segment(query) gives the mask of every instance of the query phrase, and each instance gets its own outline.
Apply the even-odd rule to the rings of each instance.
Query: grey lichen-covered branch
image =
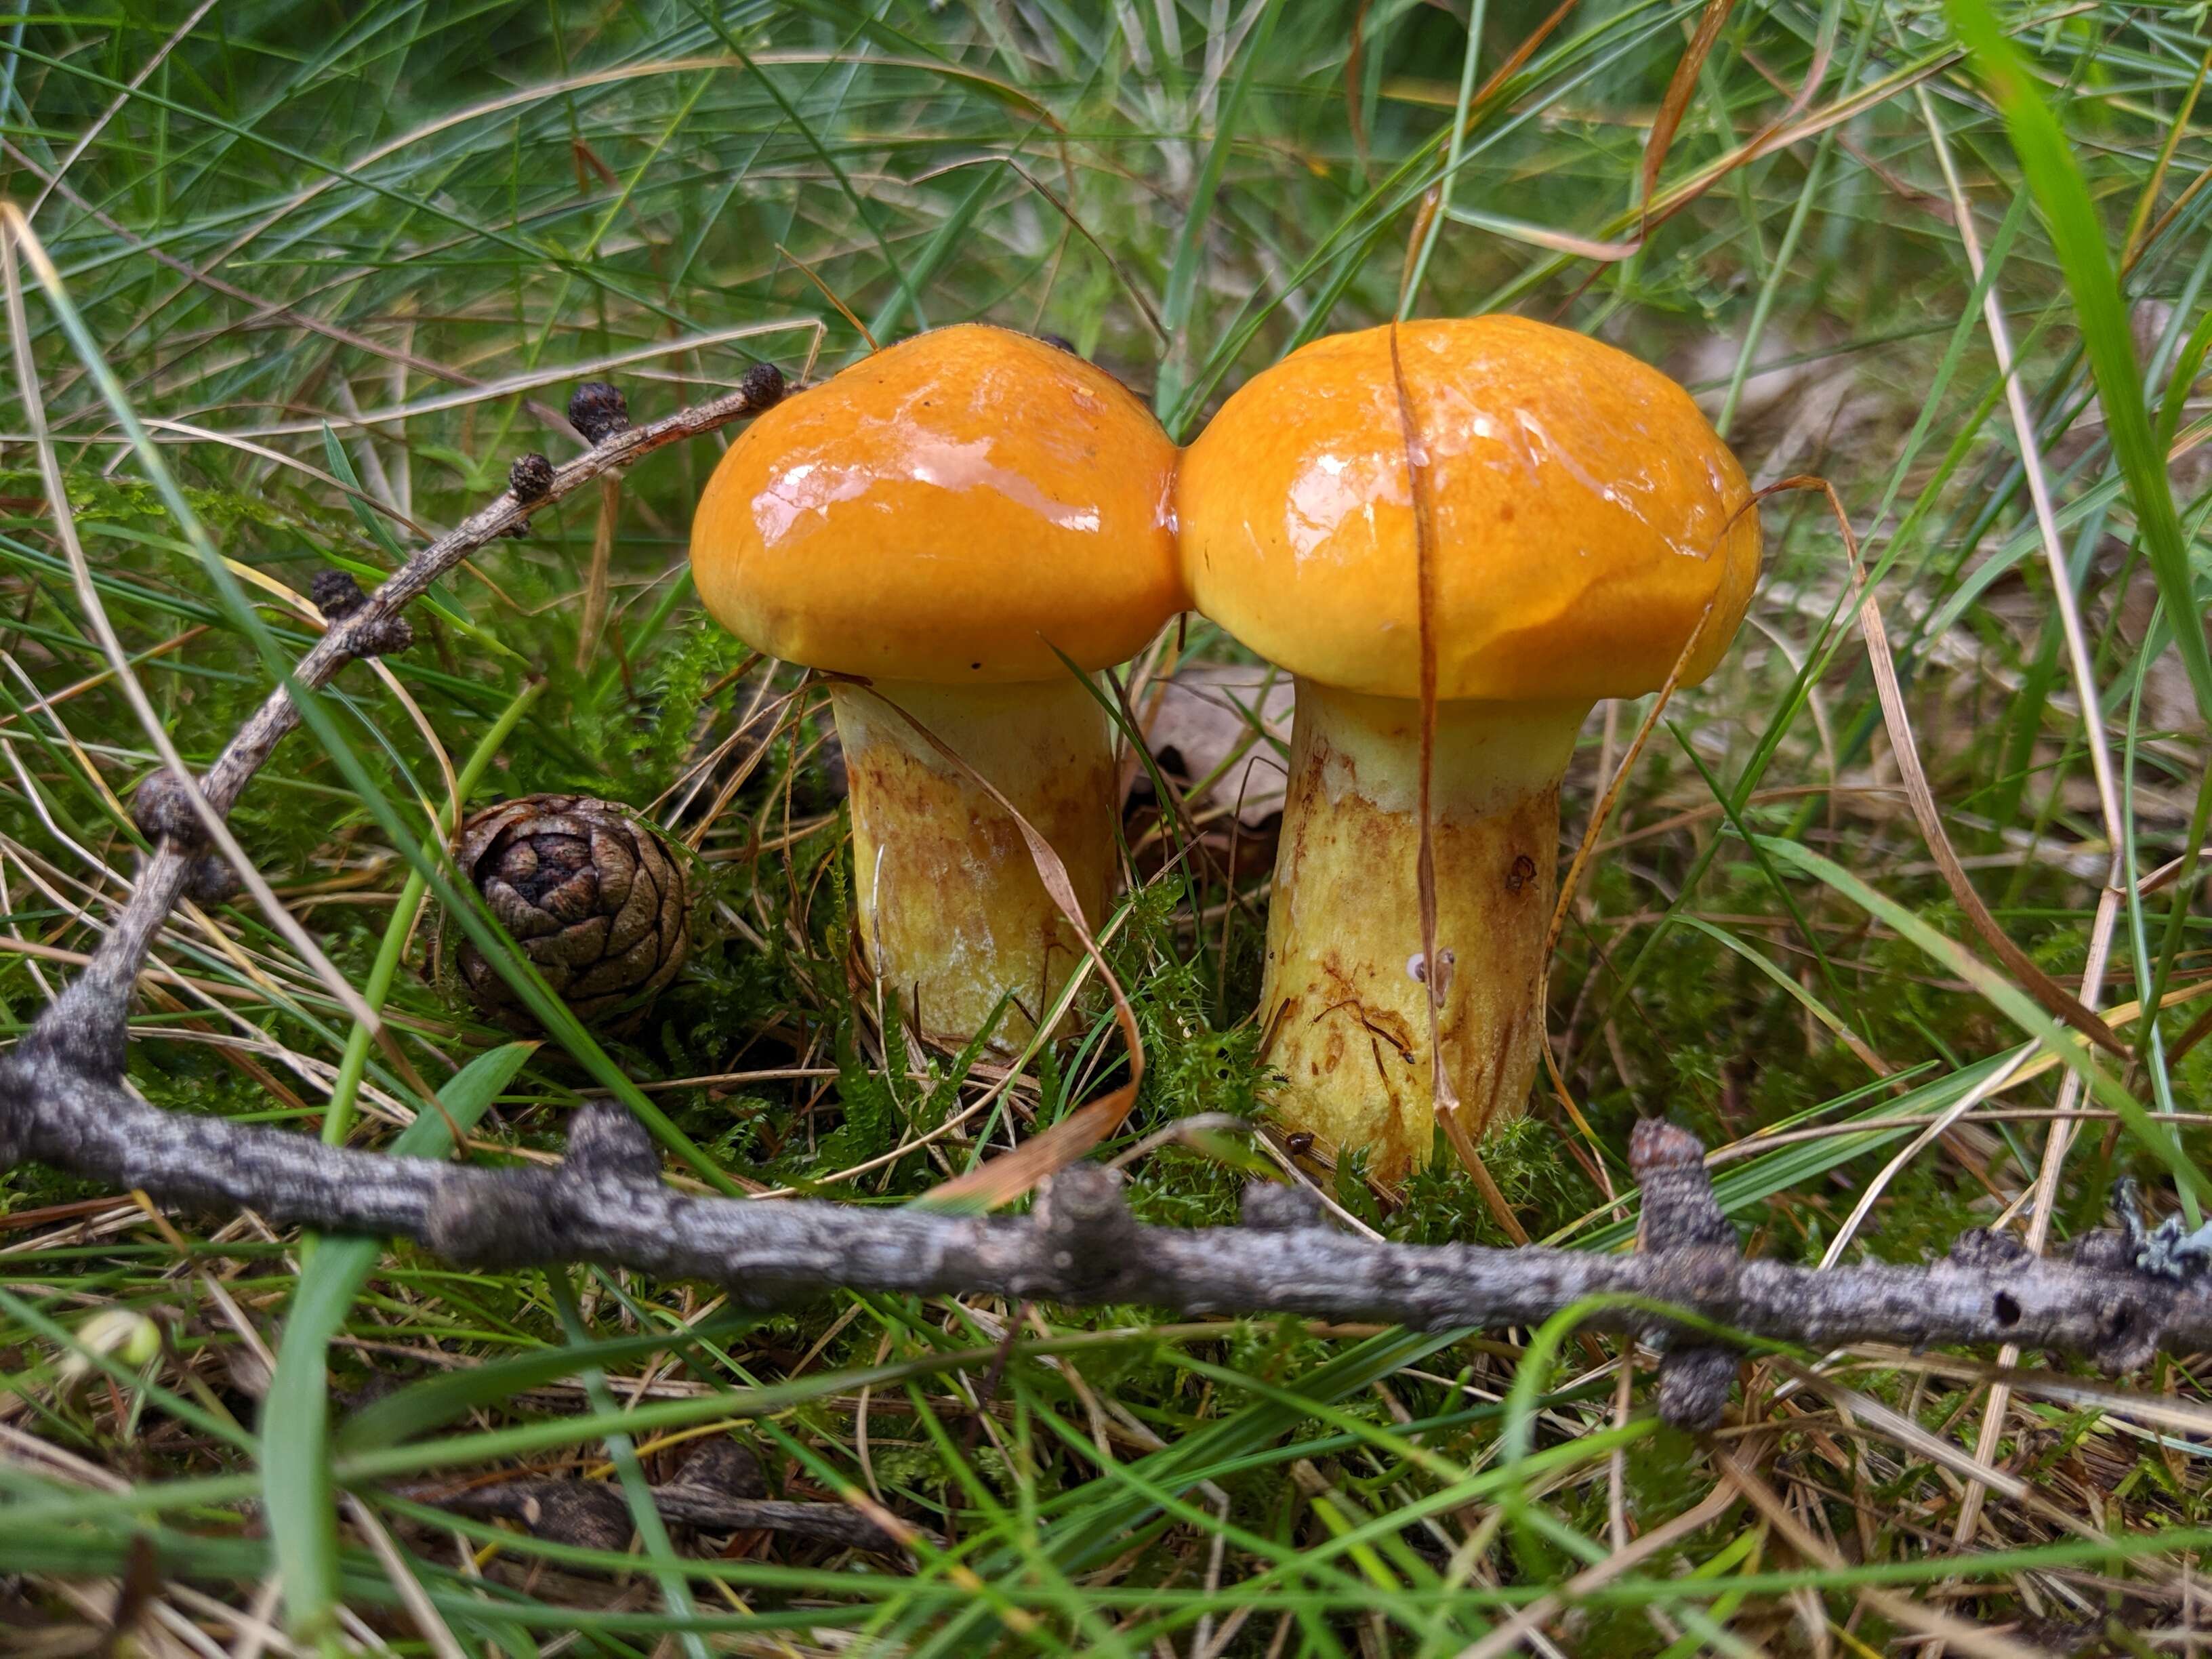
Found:
[[[2139,1227],[2089,1235],[2065,1259],[2041,1259],[2001,1235],[1972,1232],[1931,1265],[1817,1270],[1742,1258],[1690,1134],[1656,1121],[1638,1126],[1631,1160],[1643,1192],[1643,1236],[1636,1254],[1395,1245],[1337,1232],[1293,1188],[1255,1185],[1242,1225],[1195,1231],[1140,1226],[1122,1201],[1116,1176],[1090,1164],[1062,1171],[1022,1218],[691,1196],[664,1182],[650,1138],[621,1106],[595,1103],[578,1112],[560,1166],[485,1169],[337,1148],[282,1130],[165,1112],[140,1100],[124,1080],[125,1026],[133,983],[196,856],[183,796],[155,816],[163,836],[94,962],[0,1063],[0,1168],[33,1159],[184,1206],[221,1212],[248,1206],[272,1221],[410,1239],[459,1264],[489,1267],[589,1261],[719,1284],[759,1304],[837,1289],[1145,1304],[1192,1314],[1278,1313],[1449,1328],[1533,1324],[1587,1298],[1606,1298],[1593,1322],[1632,1332],[1662,1348],[1660,1408],[1671,1421],[1700,1426],[1717,1419],[1735,1369],[1735,1354],[1710,1334],[1667,1319],[1668,1308],[1750,1335],[1820,1346],[1865,1339],[1910,1345],[2010,1343],[2090,1357],[2113,1372],[2135,1367],[2158,1350],[2212,1349],[2212,1278],[2201,1258],[2143,1238]],[[295,677],[319,687],[354,657],[393,648],[400,610],[437,575],[544,503],[661,445],[759,411],[781,393],[771,370],[727,398],[637,428],[589,404],[591,453],[560,468],[526,457],[510,492],[419,553],[366,599],[331,593],[338,614]],[[281,690],[257,713],[198,784],[207,805],[224,812],[299,716]]]
[[[1662,1358],[1662,1404],[1671,1420],[1703,1425],[1716,1417],[1735,1366],[1706,1335],[1684,1336],[1657,1311],[1661,1304],[1747,1333],[1819,1346],[1861,1339],[1914,1345],[2014,1343],[2091,1356],[2113,1371],[2135,1367],[2161,1346],[2181,1352],[2212,1346],[2212,1282],[2198,1273],[2174,1277],[2139,1266],[2135,1243],[2118,1233],[2092,1234],[2069,1259],[2040,1259],[1998,1235],[1968,1233],[1946,1260],[1926,1266],[1813,1269],[1740,1258],[1705,1179],[1695,1138],[1656,1120],[1640,1127],[1634,1161],[1646,1192],[1647,1243],[1662,1215],[1700,1217],[1704,1232],[1625,1256],[1541,1248],[1416,1247],[1374,1242],[1335,1231],[1279,1187],[1255,1188],[1243,1226],[1188,1230],[1140,1226],[1130,1217],[1111,1171],[1082,1164],[1055,1176],[1029,1217],[1000,1218],[850,1206],[822,1200],[755,1201],[690,1196],[663,1182],[651,1139],[623,1107],[600,1103],[580,1110],[561,1166],[491,1170],[332,1148],[301,1135],[154,1109],[41,1033],[0,1064],[0,1163],[31,1158],[187,1206],[224,1211],[248,1206],[272,1221],[409,1238],[464,1266],[503,1267],[586,1261],[723,1285],[749,1301],[774,1304],[835,1288],[1139,1304],[1195,1314],[1273,1312],[1445,1328],[1533,1324],[1586,1297],[1632,1298],[1597,1313],[1595,1322],[1680,1344]]]

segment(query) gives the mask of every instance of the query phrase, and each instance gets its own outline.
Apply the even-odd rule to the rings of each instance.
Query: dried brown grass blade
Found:
[[[1458,1659],[1498,1659],[1520,1650],[1531,1635],[1582,1598],[1721,1518],[1741,1499],[1741,1489],[1724,1479],[1698,1504],[1652,1528],[1562,1583],[1556,1590],[1530,1603],[1458,1655]]]
[[[924,1200],[931,1204],[995,1207],[1025,1194],[1041,1180],[1079,1158],[1118,1128],[1133,1106],[1145,1069],[1144,1047],[1126,993],[1105,957],[1085,918],[1065,865],[1049,842],[1016,810],[1006,796],[906,709],[877,693],[878,698],[938,754],[993,799],[1017,826],[1045,890],[1074,932],[1110,994],[1128,1056],[1129,1080],[1126,1085],[1081,1107],[1012,1152],[930,1190]],[[864,678],[825,674],[822,678],[872,690]]]
[[[1418,203],[1408,239],[1405,268],[1407,279],[1417,267],[1420,251],[1425,244],[1443,200],[1441,185],[1431,185],[1423,193]],[[1402,310],[1409,296],[1401,286],[1399,306]]]
[[[1918,754],[1878,605],[1867,586],[1856,538],[1832,486],[1822,478],[1800,475],[1777,482],[1758,493],[1762,496],[1786,490],[1811,489],[1827,500],[1843,535],[1855,595],[1859,599],[1859,621],[1895,760],[1908,802],[1934,860],[1960,911],[1994,955],[2046,1011],[2109,1053],[2125,1058],[2130,1051],[2107,1023],[2053,980],[2004,933],[1979,896],[1949,840]]]
[[[814,270],[782,244],[777,243],[777,252],[793,264],[830,303],[866,341],[872,352],[881,350],[881,346],[861,319]]]
[[[958,159],[921,171],[914,176],[915,185],[968,167],[995,166],[1014,173],[1040,196],[1109,268],[1121,289],[1155,337],[1164,345],[1171,339],[1152,302],[1128,265],[1089,227],[1070,204],[1074,194],[1072,185],[1066,195],[1057,192],[1013,157],[994,154]]]
[[[2168,1066],[2178,1065],[2184,1055],[2212,1033],[2212,1009],[2209,1009],[2189,1026],[2167,1054]]]
[[[1984,1629],[1936,1610],[1904,1595],[1864,1584],[1856,1593],[1892,1622],[1924,1636],[1941,1638],[1954,1651],[1990,1659],[2048,1659],[2047,1650]],[[1806,1527],[1790,1506],[1745,1460],[1729,1449],[1716,1446],[1711,1453],[1716,1465],[1800,1557],[1825,1569],[1839,1570],[1844,1564],[1837,1553]]]
[[[1648,233],[1651,202],[1657,178],[1695,90],[1698,75],[1732,12],[1735,0],[1708,0],[1684,53],[1678,61],[1653,122],[1643,159],[1640,184],[1644,228]]]
[[[1435,637],[1434,502],[1427,481],[1429,460],[1403,368],[1396,319],[1389,332],[1391,367],[1414,514],[1416,556],[1420,724],[1419,768],[1419,841],[1417,877],[1423,963],[1436,963],[1437,908],[1431,798],[1437,697],[1437,644]],[[1461,1116],[1462,1104],[1445,1065],[1441,1043],[1440,1015],[1448,981],[1444,974],[1431,970],[1425,976],[1431,1098],[1435,1117],[1454,1152],[1473,1178],[1494,1218],[1516,1244],[1529,1239],[1485,1165],[1475,1144],[1483,1125],[1472,1133]]]
[[[585,590],[575,660],[577,672],[584,672],[595,658],[608,607],[611,577],[611,557],[620,501],[620,475],[611,472],[599,480],[599,502]]]
[[[1945,1437],[1930,1431],[1905,1413],[1820,1370],[1800,1364],[1785,1355],[1774,1355],[1769,1362],[1801,1385],[1824,1395],[1844,1413],[1848,1421],[1966,1480],[1979,1480],[2012,1503],[2027,1502],[2033,1488],[2021,1476],[1976,1457]]]
[[[1403,368],[1397,323],[1394,319],[1389,334],[1391,368],[1414,512],[1416,556],[1419,708],[1418,896],[1424,962],[1435,963],[1437,910],[1433,836],[1432,782],[1438,696],[1435,631],[1434,512],[1432,494],[1427,487],[1428,458]],[[1431,1043],[1431,1080],[1439,1112],[1456,1114],[1459,1104],[1437,1042],[1439,1013],[1446,987],[1443,975],[1431,971],[1425,979]]]
[[[1825,77],[1832,59],[1832,35],[1825,30],[1819,37],[1803,82],[1786,108],[1753,137],[1661,197],[1656,190],[1659,165],[1664,160],[1656,125],[1647,146],[1638,235],[1627,242],[1594,245],[1607,248],[1606,254],[1587,256],[1608,261],[1628,257],[1641,250],[1652,228],[1703,197],[1732,172],[1798,139],[1825,131],[1892,94],[1888,88],[1866,88],[1841,100],[1825,112],[1796,126]],[[1561,314],[1600,274],[1595,270],[1559,308]],[[1948,68],[1948,61],[1924,67],[1907,85]],[[1711,43],[1708,43],[1697,64],[1686,58],[1692,79]],[[1668,131],[1665,148],[1670,148],[1674,131]],[[1678,129],[1681,111],[1674,118]]]
[[[43,391],[30,355],[31,339],[20,259],[51,297],[64,293],[60,273],[19,208],[10,202],[0,202],[0,272],[4,274],[7,329],[53,532],[70,567],[73,585],[94,641],[114,674],[117,686],[162,763],[187,786],[185,793],[214,848],[225,859],[270,922],[348,1015],[374,1033],[381,1033],[382,1022],[284,905],[237,841],[228,823],[200,795],[197,775],[185,764],[167,727],[145,693],[104,607],[68,498],[55,443],[48,428]]]
[[[2202,1437],[2212,1435],[2212,1406],[2180,1395],[2153,1393],[2143,1388],[2114,1385],[2046,1369],[2014,1367],[1948,1353],[1915,1353],[1869,1343],[1857,1350],[1872,1361],[1894,1364],[1900,1369],[1963,1382],[2001,1384],[2019,1394],[2156,1428]]]
[[[1363,88],[1365,64],[1364,31],[1370,8],[1370,0],[1358,0],[1351,20],[1349,40],[1344,70],[1344,94],[1346,120],[1358,163],[1364,169],[1370,161],[1365,126]]]
[[[2131,273],[2136,260],[2139,260],[2146,249],[2156,243],[2176,219],[2187,209],[2196,198],[2212,180],[2212,167],[2208,167],[2198,174],[2160,215],[2146,233],[2127,263],[2121,266],[2123,276]]]
[[[1561,883],[1544,945],[1538,981],[1536,1006],[1540,1012],[1548,1007],[1550,968],[1579,883],[1630,775],[1699,644],[1712,611],[1709,601],[1598,800]],[[1560,1072],[1549,1040],[1538,1045],[1547,1076],[1571,1121],[1596,1155],[1601,1145]],[[1601,1155],[1596,1159],[1600,1182],[1609,1200],[1618,1197]],[[1721,532],[1724,537],[1733,526],[1733,520]]]
[[[1553,11],[1519,44],[1476,90],[1470,101],[1470,116],[1499,92],[1509,80],[1522,69],[1575,8],[1580,0],[1561,0]]]
[[[2145,234],[2172,161],[2183,137],[2191,130],[2191,121],[2209,72],[2212,70],[2212,51],[2206,52],[2191,86],[2175,115],[2131,216],[2124,238],[2119,265],[2124,273],[2133,266],[2146,240]]]
[[[1655,203],[1657,169],[1650,165],[1651,149],[1647,145],[1644,218],[1644,232],[1692,204],[1736,168],[1799,139],[1841,124],[1862,106],[1856,95],[1840,99],[1826,111],[1795,127],[1825,76],[1832,58],[1832,40],[1826,32],[1817,40],[1814,56],[1799,90],[1784,110],[1753,137],[1669,194],[1664,203]],[[1916,82],[1948,66],[1938,63],[1912,78]],[[1691,65],[1692,78],[1701,62]]]
[[[1476,112],[1495,97],[1574,9],[1580,0],[1562,0],[1474,91],[1468,100],[1468,122],[1462,131],[1472,131]],[[1383,82],[1385,98],[1396,97],[1417,103],[1446,103],[1456,107],[1457,100],[1449,88],[1434,98],[1425,98],[1412,90],[1414,83],[1396,77]]]

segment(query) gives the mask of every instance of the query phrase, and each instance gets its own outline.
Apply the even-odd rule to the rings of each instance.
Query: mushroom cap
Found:
[[[1124,661],[1187,602],[1175,549],[1172,496],[1176,449],[1151,413],[1110,375],[1069,352],[1006,329],[967,324],[928,332],[878,352],[766,412],[739,435],[718,465],[696,511],[690,554],[700,598],[720,623],[750,645],[785,660],[846,673],[945,684],[1042,681],[1067,672],[1054,647],[1087,671]]]
[[[1398,347],[1430,514],[1437,696],[1444,700],[1560,701],[1642,695],[1662,684],[1711,602],[1713,611],[1681,683],[1696,684],[1717,664],[1738,626],[1758,572],[1760,533],[1742,469],[1682,387],[1642,362],[1577,333],[1509,316],[1402,323]],[[1316,339],[1242,386],[1184,454],[1177,490],[1185,575],[1197,607],[1262,656],[1300,676],[1358,693],[1410,699],[1419,696],[1419,550],[1407,440],[1387,326]]]

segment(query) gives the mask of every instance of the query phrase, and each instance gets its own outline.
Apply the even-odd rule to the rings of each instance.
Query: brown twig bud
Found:
[[[1653,1253],[1677,1252],[1704,1259],[1709,1267],[1735,1260],[1741,1244],[1715,1194],[1698,1140],[1687,1131],[1662,1119],[1647,1118],[1636,1123],[1631,1137],[1630,1163],[1643,1193],[1640,1249]],[[1662,1336],[1657,1408],[1663,1421],[1693,1432],[1708,1431],[1720,1422],[1740,1366],[1735,1350],[1679,1332]]]
[[[660,1179],[659,1158],[650,1134],[625,1105],[611,1102],[596,1102],[578,1111],[570,1126],[563,1169],[586,1179],[602,1178],[652,1182]]]
[[[1103,1164],[1079,1161],[1054,1173],[1041,1187],[1032,1217],[1044,1240],[1048,1259],[1054,1271],[1102,1285],[1111,1282],[1128,1263],[1127,1250],[1136,1224],[1121,1196],[1120,1174]]]
[[[321,613],[330,621],[337,621],[360,609],[367,597],[352,574],[333,568],[316,571],[310,580],[308,596]]]
[[[1734,1253],[1741,1243],[1720,1206],[1704,1163],[1704,1147],[1693,1134],[1662,1118],[1645,1118],[1636,1122],[1631,1135],[1630,1165],[1643,1193],[1643,1248],[1654,1253],[1690,1247],[1722,1247]]]
[[[682,867],[656,831],[621,805],[580,795],[538,795],[501,803],[471,817],[459,832],[457,859],[501,924],[558,995],[584,1020],[598,1019],[667,985],[681,965],[690,945],[690,895]],[[486,1013],[512,1026],[528,1027],[530,1020],[520,1000],[490,963],[472,944],[458,952],[458,967],[471,996]]]
[[[317,571],[310,580],[309,598],[329,622],[336,623],[356,615],[368,599],[350,574],[332,568]],[[350,653],[358,659],[404,652],[414,642],[411,625],[395,613],[364,628],[346,641]]]
[[[404,617],[391,615],[379,619],[364,629],[354,641],[354,654],[362,658],[386,656],[404,652],[414,644],[414,633],[410,623]]]
[[[1241,1200],[1241,1222],[1245,1227],[1268,1231],[1293,1231],[1326,1224],[1322,1205],[1314,1194],[1303,1185],[1287,1184],[1256,1178],[1247,1184]]]
[[[630,425],[625,395],[615,386],[600,380],[582,384],[571,397],[567,413],[572,426],[594,447]]]
[[[149,841],[157,843],[166,839],[185,852],[196,852],[206,846],[209,836],[192,800],[191,785],[166,767],[149,775],[139,784],[132,797],[131,807],[134,822]]]
[[[196,902],[204,906],[228,902],[240,891],[242,883],[227,859],[209,853],[193,860],[187,874],[186,894]]]
[[[513,463],[509,473],[510,490],[519,503],[528,505],[543,499],[550,491],[555,481],[556,472],[552,463],[543,454],[533,452],[522,455]]]
[[[787,386],[783,372],[775,363],[763,362],[751,367],[742,378],[740,386],[750,406],[751,412],[757,415],[781,402],[787,393]]]

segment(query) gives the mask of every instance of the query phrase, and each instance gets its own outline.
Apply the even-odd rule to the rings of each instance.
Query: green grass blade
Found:
[[[326,1431],[330,1396],[325,1354],[386,1246],[382,1239],[332,1237],[323,1240],[303,1270],[288,1316],[264,1413],[260,1453],[263,1488],[289,1621],[297,1639],[319,1645],[333,1638],[339,1584],[335,1498]],[[426,1110],[392,1141],[388,1154],[441,1160],[453,1151],[447,1116],[463,1131],[474,1125],[520,1069],[536,1045],[513,1042],[472,1060],[439,1090],[446,1115]]]
[[[2029,76],[2019,52],[1984,0],[1946,0],[1948,11],[2005,118],[2014,146],[2057,251],[2094,373],[2113,453],[2123,472],[2160,596],[2171,614],[2189,618],[2201,614],[2185,538],[2174,505],[2164,450],[2152,428],[2124,297],[2101,222],[2072,147]],[[2176,629],[2174,639],[2201,716],[2212,722],[2212,653],[2201,628]]]

